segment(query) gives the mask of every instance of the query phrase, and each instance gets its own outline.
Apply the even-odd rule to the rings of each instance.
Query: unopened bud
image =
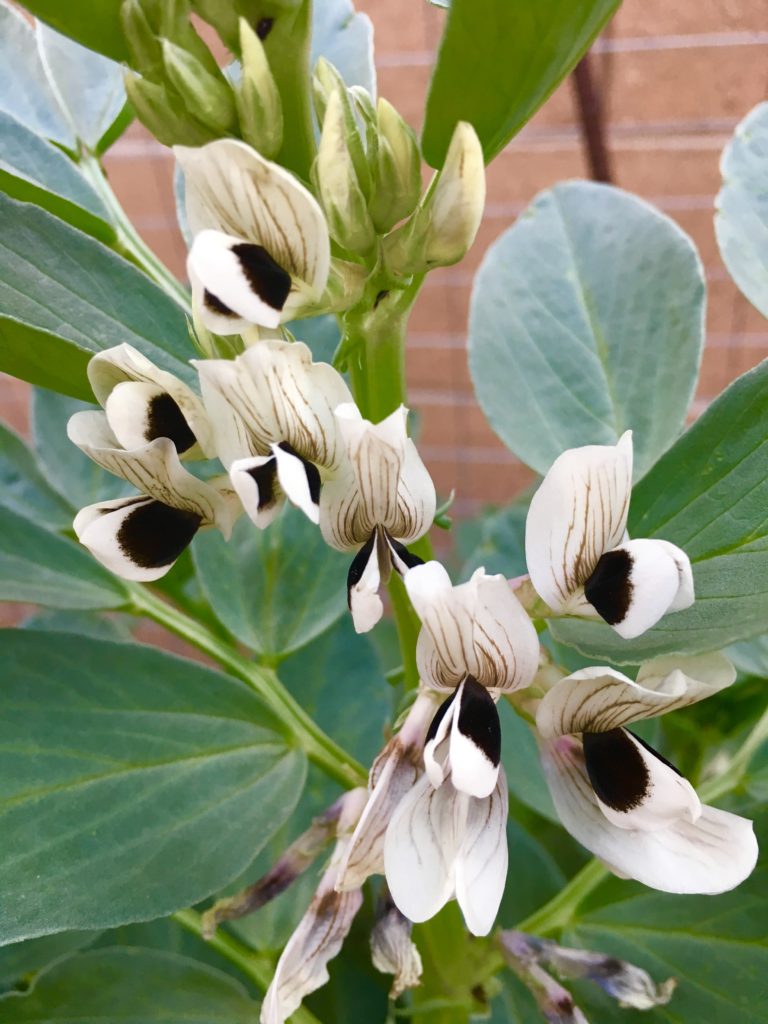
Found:
[[[130,56],[130,65],[146,78],[158,83],[162,81],[163,74],[163,62],[162,47],[155,31],[140,0],[123,0],[120,10],[120,19]]]
[[[237,107],[243,138],[250,143],[265,157],[272,158],[277,154],[282,144],[283,128],[282,106],[278,89],[271,72],[262,41],[244,18],[240,18],[239,26],[242,76],[235,93]]]
[[[227,2],[223,3],[219,0],[191,0],[191,5],[195,12],[205,21],[214,28],[221,39],[232,52],[237,53],[240,41],[237,9],[234,3]]]
[[[215,58],[209,48],[195,30],[190,20],[190,0],[142,0],[146,4],[158,4],[158,14],[155,19],[159,36],[170,41],[193,57],[210,75],[217,76],[220,72]]]
[[[369,271],[363,264],[337,258],[332,258],[326,288],[320,304],[326,312],[342,312],[357,304],[362,297]]]
[[[232,89],[220,73],[213,75],[190,53],[165,38],[162,42],[165,73],[170,83],[182,99],[186,109],[204,124],[222,133],[235,128],[237,122],[237,113]]]
[[[215,134],[192,118],[181,106],[179,102],[164,86],[126,72],[124,79],[127,96],[138,118],[159,142],[169,146],[176,144],[183,140],[187,145],[200,146],[212,140]]]
[[[335,67],[323,57],[320,57],[315,66],[312,77],[312,90],[314,106],[318,124],[322,127],[329,98],[337,89],[342,91],[346,88],[343,78]]]
[[[365,254],[375,245],[376,234],[367,206],[366,197],[361,187],[350,150],[343,99],[340,91],[336,90],[330,96],[327,104],[314,172],[320,199],[327,217],[331,235],[342,247],[352,252]]]
[[[418,203],[421,189],[420,154],[415,134],[389,102],[381,97],[378,102],[377,117],[379,134],[374,173],[373,195],[370,207],[371,216],[378,231],[384,233],[413,211]]]

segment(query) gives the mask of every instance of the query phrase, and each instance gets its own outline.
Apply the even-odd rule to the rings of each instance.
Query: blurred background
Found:
[[[466,357],[467,309],[473,275],[487,248],[539,191],[563,179],[588,176],[607,180],[649,200],[678,223],[691,236],[701,255],[708,281],[707,341],[694,416],[731,380],[768,355],[768,327],[727,276],[718,255],[713,226],[714,200],[720,184],[719,156],[739,120],[768,93],[768,0],[624,0],[619,12],[580,67],[489,168],[486,214],[475,245],[462,264],[430,273],[412,316],[408,345],[409,401],[420,417],[419,445],[442,497],[456,489],[455,514],[465,519],[487,504],[504,505],[533,478],[492,433],[473,398]],[[374,22],[379,89],[418,130],[430,71],[446,12],[421,0],[355,0]],[[109,176],[125,209],[149,244],[180,277],[184,275],[185,249],[176,225],[170,153],[135,123],[109,153],[106,162]],[[1,416],[19,431],[27,431],[28,388],[0,374]]]

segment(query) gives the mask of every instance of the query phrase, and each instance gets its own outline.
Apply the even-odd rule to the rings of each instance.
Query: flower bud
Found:
[[[199,146],[211,141],[214,135],[209,129],[195,121],[183,108],[176,97],[163,85],[126,72],[124,80],[127,95],[138,118],[161,143],[170,146],[178,143],[182,138],[188,145]]]
[[[234,53],[238,53],[238,48],[240,41],[237,9],[235,3],[223,3],[219,0],[190,0],[192,8],[204,21],[213,27],[226,46]]]
[[[168,40],[187,52],[191,56],[211,75],[216,76],[220,74],[216,60],[209,48],[195,30],[190,20],[190,0],[141,0],[147,6],[154,4],[157,11],[153,22],[160,37]]]
[[[373,196],[370,206],[371,215],[378,232],[384,233],[413,211],[418,202],[421,189],[420,154],[415,134],[389,102],[381,97],[378,102],[377,117],[379,135],[374,172]]]
[[[258,36],[245,19],[241,18],[239,24],[242,75],[235,92],[236,102],[243,138],[250,143],[266,158],[273,158],[281,148],[283,132],[282,106],[279,93],[268,63],[263,44]]]
[[[237,123],[237,114],[234,97],[231,88],[220,73],[212,74],[191,54],[165,38],[162,42],[164,67],[168,80],[181,98],[187,110],[204,124],[222,133],[234,128]]]
[[[332,93],[337,90],[344,91],[346,87],[343,78],[335,67],[324,57],[320,57],[315,66],[312,77],[312,89],[314,106],[318,124],[322,127],[324,120],[328,101]]]
[[[351,151],[344,97],[338,88],[330,96],[327,104],[314,172],[320,200],[328,220],[331,236],[345,249],[362,254],[367,252],[375,245],[376,234],[367,206],[366,198],[361,187]]]
[[[159,83],[163,76],[163,60],[161,44],[140,0],[123,0],[120,9],[120,19],[130,56],[131,66],[137,70],[146,78]]]

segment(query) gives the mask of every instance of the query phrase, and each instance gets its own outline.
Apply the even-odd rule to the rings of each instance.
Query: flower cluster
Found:
[[[572,673],[543,672],[539,636],[515,583],[479,568],[469,581],[455,587],[439,561],[423,562],[407,547],[426,535],[436,514],[435,487],[407,431],[407,410],[402,406],[376,424],[363,417],[342,375],[280,327],[289,319],[343,308],[359,269],[345,254],[353,247],[323,159],[338,139],[341,99],[326,98],[319,189],[323,205],[293,175],[232,138],[176,151],[185,179],[187,221],[193,237],[188,263],[197,329],[210,355],[217,354],[216,337],[239,335],[243,349],[234,357],[197,360],[198,391],[124,344],[92,358],[87,371],[101,411],[76,413],[68,425],[69,436],[93,461],[136,486],[137,495],[84,507],[73,524],[80,540],[109,569],[130,580],[153,581],[167,572],[200,529],[215,527],[228,536],[238,516],[246,515],[258,529],[268,528],[286,501],[301,509],[331,546],[352,555],[347,581],[349,605],[356,630],[370,631],[384,614],[380,591],[394,569],[422,623],[415,654],[421,684],[404,722],[372,766],[368,790],[349,793],[335,820],[336,848],[314,900],[281,958],[261,1019],[282,1022],[327,976],[326,963],[338,950],[362,901],[361,886],[371,874],[384,873],[391,896],[375,932],[374,961],[396,975],[395,990],[417,982],[421,965],[410,938],[410,922],[425,921],[455,897],[473,935],[487,935],[496,917],[507,875],[507,801],[498,701],[508,698],[533,721],[555,806],[566,828],[616,873],[671,892],[718,892],[735,886],[752,870],[757,852],[751,822],[705,805],[672,765],[627,729],[632,723],[691,704],[732,683],[735,671],[723,656],[660,659],[641,666],[636,682],[602,665]],[[634,638],[694,601],[692,570],[685,552],[661,539],[628,539],[626,528],[632,481],[632,440],[629,431],[614,445],[568,450],[556,460],[531,501],[525,537],[530,582],[549,615],[601,617],[623,638]],[[458,204],[464,224],[459,230],[446,214],[479,151],[460,125],[435,188],[382,248],[403,267],[415,264],[417,248],[427,264],[456,259],[477,227],[478,213],[469,201]],[[373,206],[374,231],[391,231],[392,223]],[[394,132],[392,115],[385,107],[378,117]]]

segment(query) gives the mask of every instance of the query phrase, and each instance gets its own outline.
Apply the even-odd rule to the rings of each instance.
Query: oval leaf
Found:
[[[200,901],[238,876],[293,809],[302,788],[306,763],[302,754],[289,748],[259,698],[234,679],[152,649],[69,635],[19,630],[2,633],[4,660],[0,730],[0,833],[14,839],[0,847],[0,944],[72,928],[102,928],[161,916]]]
[[[605,624],[583,620],[552,620],[551,629],[558,640],[574,645],[588,656],[631,664],[667,653],[692,654],[717,649],[735,641],[764,632],[768,612],[768,360],[733,383],[654,467],[633,492],[628,529],[631,537],[658,537],[681,546],[691,558],[697,599],[691,608],[665,616],[659,625],[634,641],[625,641]]]
[[[54,490],[49,481],[36,463],[35,458],[22,439],[0,423],[0,504],[50,529],[68,529],[72,526],[73,512],[69,504]]]
[[[99,0],[98,4],[90,0],[71,0],[64,4],[59,0],[24,0],[22,6],[55,29],[83,45],[118,62],[128,62],[130,56],[122,30],[120,18],[120,0]]]
[[[183,312],[177,304],[135,267],[103,245],[31,204],[20,203],[0,194],[0,328],[0,369],[20,378],[81,398],[92,398],[84,369],[93,353],[127,341],[163,368],[193,383],[195,375],[186,360],[194,356]]]
[[[514,453],[542,474],[564,449],[587,444],[614,444],[626,428],[634,430],[635,476],[641,477],[679,434],[696,384],[704,335],[705,288],[702,266],[692,242],[671,220],[637,198],[610,186],[574,181],[542,193],[488,251],[475,281],[470,312],[470,368],[479,403],[493,429]]]
[[[288,507],[267,530],[259,530],[244,516],[236,526],[230,541],[226,542],[218,531],[205,531],[196,536],[192,549],[199,580],[217,617],[236,638],[261,655],[282,656],[300,648],[332,626],[346,611],[346,579],[350,558],[326,546],[319,529],[298,510]]]
[[[619,0],[483,0],[452,0],[429,92],[422,142],[425,158],[434,168],[442,165],[456,121],[464,120],[473,124],[483,145],[486,162],[490,161],[523,126],[569,73],[618,6]]]
[[[764,316],[768,317],[768,192],[765,185],[768,178],[768,102],[763,102],[753,109],[737,127],[732,141],[725,149],[721,163],[723,186],[716,200],[717,214],[715,220],[716,235],[722,258],[735,282],[746,297]]]

